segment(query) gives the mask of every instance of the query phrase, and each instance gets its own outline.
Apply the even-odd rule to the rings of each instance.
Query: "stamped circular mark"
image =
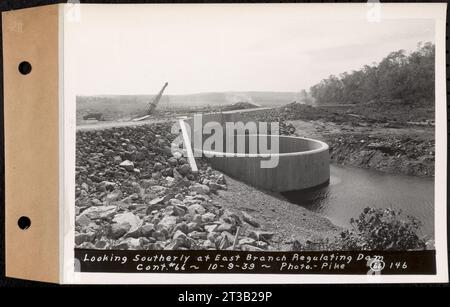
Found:
[[[379,272],[383,270],[385,266],[385,262],[383,260],[377,259],[372,259],[369,265],[371,270],[375,272]]]
[[[30,73],[32,69],[32,67],[30,63],[26,61],[24,61],[19,64],[18,69],[21,74],[26,75]]]
[[[31,225],[31,221],[29,217],[25,216],[21,216],[18,220],[18,225],[20,229],[24,230],[28,229]]]

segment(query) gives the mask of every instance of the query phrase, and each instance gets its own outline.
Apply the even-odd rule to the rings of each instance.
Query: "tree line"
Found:
[[[372,102],[393,102],[403,104],[425,103],[430,105],[434,103],[435,75],[435,45],[430,42],[423,43],[419,42],[416,51],[409,53],[402,50],[392,52],[382,60],[379,64],[365,65],[362,69],[351,72],[352,73],[344,72],[338,76],[332,75],[310,88],[310,94],[316,104],[356,104]]]

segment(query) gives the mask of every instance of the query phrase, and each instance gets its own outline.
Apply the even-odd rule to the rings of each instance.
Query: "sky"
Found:
[[[250,7],[230,6],[225,7],[144,5],[140,6],[119,5],[113,6],[83,6],[76,21],[65,21],[65,56],[71,64],[70,69],[78,95],[156,94],[165,82],[169,82],[166,94],[183,94],[205,92],[244,91],[299,91],[310,87],[330,75],[358,69],[367,64],[378,62],[390,52],[402,49],[409,51],[415,50],[419,41],[434,41],[434,19],[399,19],[381,18],[381,22],[369,22],[366,17],[367,8],[363,7],[355,13],[349,14],[343,10],[309,10],[302,6]]]

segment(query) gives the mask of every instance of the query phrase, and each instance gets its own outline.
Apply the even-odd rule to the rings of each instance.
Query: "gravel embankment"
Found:
[[[203,161],[198,161],[199,171],[194,174],[184,157],[174,158],[170,152],[170,142],[176,137],[170,133],[171,122],[129,127],[120,127],[101,130],[85,130],[77,131],[76,168],[76,226],[75,243],[78,248],[171,250],[180,249],[228,249],[258,251],[283,248],[279,241],[290,228],[279,231],[265,220],[278,220],[272,216],[279,216],[281,225],[285,216],[305,229],[309,226],[303,220],[313,215],[318,224],[325,222],[329,228],[333,228],[325,218],[320,219],[302,208],[297,215],[301,217],[296,221],[291,212],[285,210],[287,203],[277,209],[277,201],[254,189],[246,186],[239,193],[235,193],[240,187],[233,181],[230,189],[223,174],[213,170]],[[265,215],[258,212],[264,205],[266,210],[273,210],[273,214]],[[251,212],[249,199],[253,200],[255,211]],[[244,210],[236,206],[236,202],[246,204]],[[294,205],[290,204],[290,210],[295,212]],[[216,195],[225,190],[225,196]],[[254,201],[266,199],[256,205]],[[285,211],[280,215],[276,210]]]

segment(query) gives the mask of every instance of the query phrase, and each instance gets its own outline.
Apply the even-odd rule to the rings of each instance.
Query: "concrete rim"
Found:
[[[309,138],[299,137],[295,136],[277,135],[273,135],[272,137],[286,138],[295,139],[300,139],[319,144],[321,146],[316,149],[305,151],[294,152],[273,154],[253,154],[233,153],[213,151],[205,151],[197,149],[193,149],[195,153],[200,153],[214,157],[239,157],[244,158],[242,157],[255,158],[268,158],[274,155],[281,157],[298,156],[305,155],[309,155],[322,152],[329,150],[329,146],[324,142],[317,140]],[[271,135],[263,134],[259,135],[252,134],[252,136],[269,136]]]

